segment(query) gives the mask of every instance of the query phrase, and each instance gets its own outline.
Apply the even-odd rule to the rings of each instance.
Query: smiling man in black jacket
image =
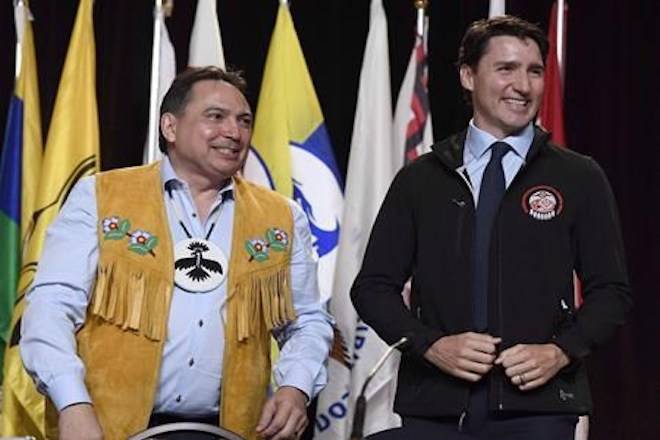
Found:
[[[405,336],[412,341],[401,362],[394,410],[402,416],[404,428],[390,432],[390,438],[442,439],[573,440],[577,416],[591,411],[591,401],[583,359],[593,348],[607,341],[623,321],[631,301],[614,198],[604,173],[592,159],[550,144],[548,133],[534,125],[543,92],[547,40],[539,28],[519,18],[507,16],[475,22],[467,31],[459,51],[460,80],[473,105],[473,117],[466,130],[434,145],[431,151],[400,172],[392,184],[375,223],[360,272],[350,294],[361,317],[389,344]],[[583,304],[576,309],[574,298],[574,272],[582,282]],[[413,278],[410,304],[406,307],[399,292],[408,278]]]

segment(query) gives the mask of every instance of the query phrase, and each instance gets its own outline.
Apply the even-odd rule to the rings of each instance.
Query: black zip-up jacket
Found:
[[[541,388],[524,392],[511,385],[501,367],[495,367],[488,375],[491,410],[504,410],[585,414],[591,410],[591,401],[583,358],[596,346],[606,342],[623,322],[631,301],[624,259],[624,253],[614,198],[604,173],[592,159],[550,144],[547,133],[537,128],[525,163],[507,189],[498,212],[491,237],[488,304],[488,333],[502,338],[500,351],[519,343],[555,343],[570,357],[571,363]],[[423,358],[425,351],[441,336],[472,331],[471,268],[475,206],[467,179],[456,170],[462,165],[465,136],[464,131],[434,145],[431,151],[400,171],[393,181],[373,227],[361,270],[353,285],[351,296],[359,315],[390,345],[406,335],[412,343],[402,356],[394,411],[402,415],[423,417],[458,416],[468,409],[470,383],[446,374]],[[583,305],[575,311],[573,269],[582,282]],[[412,276],[411,308],[406,308],[401,297],[402,286]]]

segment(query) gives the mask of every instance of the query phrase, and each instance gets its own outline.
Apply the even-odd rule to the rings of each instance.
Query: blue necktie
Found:
[[[510,150],[510,146],[503,142],[496,142],[491,147],[491,158],[484,171],[481,183],[478,202],[476,210],[473,261],[473,307],[475,330],[480,331],[486,331],[488,324],[488,303],[489,253],[494,220],[496,216],[500,202],[505,192],[505,179],[501,161],[504,155]]]

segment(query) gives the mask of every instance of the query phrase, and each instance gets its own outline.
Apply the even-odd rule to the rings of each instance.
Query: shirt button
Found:
[[[196,213],[192,213],[192,217],[195,218],[197,217],[197,214]]]
[[[200,319],[198,323],[198,326],[200,327],[204,326],[202,325],[204,324],[202,319]]]
[[[182,396],[181,395],[177,395],[176,399],[174,400],[177,402],[181,402],[182,398]]]
[[[190,358],[189,362],[188,363],[188,364],[191,368],[194,364],[194,358]]]

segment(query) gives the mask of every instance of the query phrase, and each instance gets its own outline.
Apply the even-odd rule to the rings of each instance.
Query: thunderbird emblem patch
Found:
[[[175,266],[174,280],[177,286],[186,291],[193,293],[206,293],[218,288],[224,281],[227,275],[227,259],[223,251],[213,242],[201,239],[185,239],[178,242],[175,246]]]
[[[537,220],[544,221],[550,220],[560,214],[563,209],[563,199],[560,193],[555,188],[544,185],[540,185],[532,188],[526,191],[522,198],[522,207],[525,213]]]

